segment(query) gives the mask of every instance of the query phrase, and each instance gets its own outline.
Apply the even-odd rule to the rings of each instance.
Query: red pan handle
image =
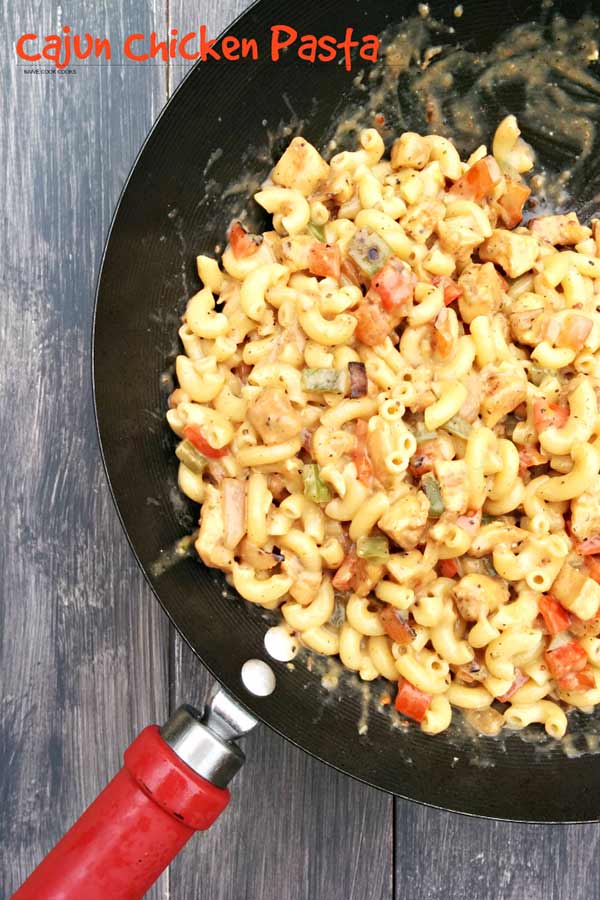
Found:
[[[197,712],[190,707],[181,707],[163,730],[154,725],[144,729],[124,753],[124,766],[13,896],[13,900],[133,900],[141,898],[196,831],[208,829],[229,804],[230,792],[218,783],[227,782],[243,762],[243,755],[238,747],[206,726]],[[199,774],[199,770],[207,774],[215,783]]]

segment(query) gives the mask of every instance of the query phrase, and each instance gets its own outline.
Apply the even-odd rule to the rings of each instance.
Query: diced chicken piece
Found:
[[[300,414],[293,408],[284,391],[277,388],[267,388],[261,392],[255,402],[249,407],[247,415],[252,425],[257,431],[265,444],[273,444],[285,442],[300,433],[302,429],[302,422]]]
[[[274,183],[283,187],[297,189],[306,197],[313,193],[320,182],[324,181],[329,175],[329,166],[313,145],[301,137],[295,137],[291,142],[273,170],[272,177]]]
[[[600,534],[600,476],[596,476],[585,492],[571,502],[571,533],[580,541]]]
[[[481,408],[484,424],[489,427],[493,427],[506,415],[526,400],[528,383],[526,374],[521,367],[508,362],[503,362],[498,365],[492,364],[485,366],[481,373],[483,384],[483,395]]]
[[[429,161],[431,149],[425,138],[418,134],[410,132],[405,132],[394,142],[391,152],[391,160],[392,168],[396,169],[404,167],[422,170]]]
[[[509,277],[516,278],[531,270],[539,254],[539,242],[535,236],[507,231],[503,229],[495,229],[492,234],[479,248],[479,255],[482,260],[496,263],[502,267]]]
[[[485,237],[481,232],[472,216],[452,216],[437,223],[436,228],[442,250],[457,257],[459,268],[467,263],[474,250],[481,245]]]
[[[571,212],[565,215],[551,215],[531,220],[529,224],[530,230],[539,237],[553,245],[575,245],[589,238],[592,233],[590,228],[580,225],[576,212]]]
[[[423,587],[436,579],[435,571],[432,567],[430,560],[426,559],[424,555],[417,550],[413,550],[405,553],[392,554],[385,566],[394,579],[400,584],[415,590]]]
[[[296,236],[283,238],[281,242],[279,256],[279,261],[290,269],[290,271],[300,271],[309,268],[309,259],[311,250],[315,243],[315,239],[308,235],[294,235]]]
[[[541,341],[547,318],[545,311],[543,298],[533,292],[525,292],[520,296],[512,300],[508,317],[510,332],[513,339],[524,344],[535,346]]]
[[[467,511],[468,501],[468,477],[467,466],[464,460],[457,460],[449,461],[437,460],[434,464],[434,473],[440,484],[445,509],[452,512],[461,513]]]
[[[499,311],[502,300],[502,283],[501,279],[492,263],[486,263],[482,265],[472,263],[464,269],[458,281],[459,285],[462,289],[462,294],[458,300],[460,314],[463,321],[469,324],[478,316],[483,315],[491,316]]]
[[[565,562],[551,587],[550,592],[564,607],[573,613],[581,620],[588,621],[596,618],[600,605],[600,585],[577,569]]]
[[[502,582],[488,575],[471,573],[462,577],[453,590],[453,594],[456,606],[461,616],[467,621],[475,622],[489,614],[508,601],[509,597],[508,587]]]
[[[401,224],[407,234],[416,242],[423,245],[431,236],[437,223],[444,217],[446,208],[443,203],[435,201],[426,201],[412,208],[409,213],[402,218]]]
[[[423,492],[416,490],[395,501],[378,522],[378,526],[399,546],[406,550],[413,550],[422,539],[426,528],[430,504],[426,496]]]
[[[225,570],[230,570],[234,561],[232,551],[224,546],[225,528],[221,490],[207,483],[205,489],[204,501],[201,508],[199,533],[195,545],[196,550],[201,559],[207,566],[219,568]]]

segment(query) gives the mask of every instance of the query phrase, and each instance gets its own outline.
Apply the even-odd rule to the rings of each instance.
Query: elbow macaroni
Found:
[[[600,249],[574,215],[539,218],[531,229],[506,230],[499,211],[512,186],[496,165],[508,166],[514,180],[532,167],[532,155],[511,115],[496,130],[491,158],[481,146],[465,164],[446,137],[405,133],[394,143],[389,161],[377,129],[362,130],[357,151],[337,153],[329,163],[304,138],[295,138],[254,200],[273,217],[273,229],[258,237],[236,225],[220,261],[201,253],[195,260],[202,288],[188,300],[179,334],[184,348],[174,361],[178,386],[166,417],[177,438],[179,490],[202,507],[196,549],[205,564],[222,569],[244,600],[271,610],[279,609],[289,631],[314,653],[334,656],[366,682],[381,677],[399,684],[397,710],[418,720],[423,733],[435,735],[450,727],[453,708],[476,711],[499,706],[506,729],[519,729],[538,723],[555,739],[566,733],[568,706],[588,710],[600,701],[600,596],[592,540],[600,537],[600,349]],[[548,595],[572,615],[555,647],[547,633]],[[580,668],[563,681],[553,661],[565,643],[577,643]],[[492,186],[483,198],[474,193],[466,170],[485,159]]]

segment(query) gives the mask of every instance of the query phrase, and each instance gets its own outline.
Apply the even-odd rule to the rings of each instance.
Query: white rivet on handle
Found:
[[[275,676],[270,666],[263,661],[256,659],[250,659],[243,664],[241,671],[241,675],[242,681],[246,689],[251,693],[257,696],[268,696],[274,691],[276,684]]]

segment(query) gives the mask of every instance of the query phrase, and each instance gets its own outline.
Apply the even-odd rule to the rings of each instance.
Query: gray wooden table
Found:
[[[0,894],[6,898],[119,767],[122,750],[148,722],[162,721],[180,700],[201,702],[210,679],[171,629],[135,565],[111,503],[96,441],[90,382],[90,336],[95,278],[112,209],[138,147],[185,69],[179,65],[79,66],[75,75],[28,75],[16,64],[13,43],[22,32],[54,33],[63,21],[75,31],[110,36],[116,46],[130,32],[165,34],[167,26],[194,31],[204,22],[213,37],[248,4],[243,0],[210,3],[206,0],[113,0],[104,4],[86,0],[63,9],[48,0],[3,1],[3,88],[0,98],[0,168],[2,211],[0,262],[0,501],[4,519],[0,532],[1,640]],[[445,900],[474,896],[482,900],[587,900],[600,894],[599,831],[595,826],[545,827],[478,821],[399,802],[329,770],[263,728],[246,741],[248,762],[234,783],[232,807],[208,834],[192,841],[147,896],[155,900]]]

